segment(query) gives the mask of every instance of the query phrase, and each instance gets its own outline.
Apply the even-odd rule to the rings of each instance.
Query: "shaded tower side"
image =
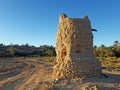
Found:
[[[96,77],[100,76],[102,72],[101,71],[101,64],[95,57],[93,53],[93,35],[92,35],[90,22],[87,16],[82,19],[78,18],[68,18],[65,14],[61,14],[59,18],[59,23],[57,35],[56,40],[56,49],[57,57],[56,63],[54,67],[54,71],[53,73],[55,78],[62,78],[66,77],[71,78],[77,77],[81,78]]]

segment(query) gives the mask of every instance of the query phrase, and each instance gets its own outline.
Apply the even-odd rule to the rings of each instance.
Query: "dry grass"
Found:
[[[117,69],[115,70],[120,69],[120,58],[112,57],[106,57],[108,58],[102,57],[97,57],[99,61],[100,60],[103,68],[110,69]],[[38,61],[42,61],[47,63],[54,64],[55,63],[55,59],[57,58],[54,57],[35,57],[37,58],[33,58]]]
[[[54,64],[56,58],[54,57],[37,57],[33,58],[34,60],[41,61],[52,64]]]
[[[112,57],[106,58],[102,57],[98,57],[98,59],[101,61],[102,67],[106,68],[104,69],[108,69],[111,70],[109,69],[114,70],[112,69],[116,70],[120,70],[120,58]]]

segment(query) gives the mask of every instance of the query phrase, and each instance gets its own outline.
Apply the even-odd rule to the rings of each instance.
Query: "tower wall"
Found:
[[[57,55],[56,60],[57,58],[53,73],[55,78],[62,78],[66,77],[71,78],[77,77],[81,78],[96,77],[100,76],[102,72],[101,69],[101,65],[100,61],[98,61],[95,57],[93,53],[93,36],[91,30],[91,25],[89,20],[87,16],[81,19],[82,18],[68,18],[65,14],[61,14],[59,18],[59,22],[57,35],[56,40],[56,51]]]

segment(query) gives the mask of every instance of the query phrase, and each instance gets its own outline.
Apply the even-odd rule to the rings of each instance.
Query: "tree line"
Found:
[[[113,45],[112,46],[108,46],[102,45],[98,47],[97,46],[93,46],[94,50],[94,53],[96,57],[120,57],[120,42],[118,41],[114,41]]]
[[[50,56],[48,57],[52,56],[56,56],[55,47],[51,45],[52,46],[46,45],[42,45],[39,47],[32,46],[28,44],[20,45],[14,45],[12,44],[8,45],[0,44],[0,57],[20,57],[22,56],[27,57],[29,56],[34,57],[41,56],[39,57]],[[120,57],[120,42],[118,41],[114,41],[113,45],[111,46],[107,46],[103,45],[99,46],[99,47],[95,45],[96,46],[93,46],[94,53],[96,57]]]
[[[32,46],[28,44],[22,45],[14,45],[12,44],[8,45],[0,44],[0,57],[22,57],[20,56],[28,57],[29,56],[34,57],[41,56],[39,57],[50,56],[55,56],[56,55],[55,48],[55,47],[51,45],[52,46],[47,45],[43,45],[39,47]]]

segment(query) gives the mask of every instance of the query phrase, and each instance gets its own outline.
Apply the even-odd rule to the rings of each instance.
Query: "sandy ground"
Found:
[[[103,73],[109,77],[107,78],[91,78],[86,80],[82,80],[78,78],[74,79],[62,79],[57,81],[53,81],[52,78],[52,69],[53,65],[42,62],[38,62],[31,59],[26,59],[21,58],[17,59],[0,59],[0,90],[120,90],[120,72],[116,71],[109,71],[103,70]]]

